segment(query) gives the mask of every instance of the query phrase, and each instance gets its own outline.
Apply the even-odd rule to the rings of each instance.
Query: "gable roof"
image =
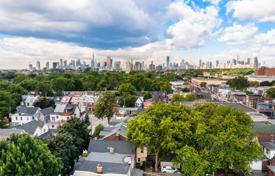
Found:
[[[113,134],[121,135],[122,136],[126,138],[126,128],[124,123],[120,123],[118,126],[112,127],[105,127],[100,133],[100,135],[102,138],[103,139]]]
[[[90,153],[92,152],[105,153],[109,152],[108,147],[110,147],[114,148],[114,152],[116,153],[123,154],[128,154],[130,155],[134,153],[134,147],[132,143],[128,141],[113,141],[95,140],[90,140],[88,151]]]
[[[47,107],[49,108],[45,108],[40,111],[44,116],[46,116],[54,112],[54,109],[51,107]]]
[[[21,125],[15,128],[20,129],[21,129],[28,133],[33,135],[38,127],[42,128],[44,125],[44,123],[40,121],[32,120],[34,121],[31,121],[25,124]]]
[[[37,111],[39,108],[37,107],[30,107],[22,106],[18,106],[16,109],[18,110],[16,112],[21,114],[30,115],[34,115]]]

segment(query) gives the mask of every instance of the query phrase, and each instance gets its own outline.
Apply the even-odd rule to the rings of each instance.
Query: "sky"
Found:
[[[62,58],[69,59],[91,59],[93,52],[97,59],[109,56],[116,58],[152,60],[156,62],[163,62],[167,54],[174,60],[184,59],[196,64],[201,60],[226,60],[236,58],[258,57],[262,65],[275,66],[275,0],[269,0],[141,0],[23,0],[0,0],[0,69],[15,69],[26,68],[30,63],[34,64],[38,60],[42,62],[58,60]]]

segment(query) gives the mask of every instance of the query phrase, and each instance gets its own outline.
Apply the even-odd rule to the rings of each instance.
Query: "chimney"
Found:
[[[98,164],[96,168],[96,172],[99,174],[102,174],[103,172],[103,166],[100,164]]]

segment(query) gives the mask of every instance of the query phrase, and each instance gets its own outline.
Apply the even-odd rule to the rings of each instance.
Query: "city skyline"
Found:
[[[91,1],[86,0],[66,2],[62,0],[51,0],[40,3],[34,1],[24,2],[16,1],[0,1],[0,28],[0,69],[24,69],[30,64],[35,64],[38,60],[42,63],[58,61],[60,58],[89,60],[94,52],[97,58],[109,57],[127,60],[131,59],[152,61],[156,63],[160,60],[165,63],[167,55],[179,62],[183,59],[193,64],[198,64],[199,60],[210,61],[215,65],[217,60],[221,62],[238,58],[244,59],[258,57],[262,65],[275,66],[275,42],[275,8],[273,0],[242,0],[236,1],[214,0],[175,0],[171,1],[167,0],[138,1],[134,0],[113,0],[109,2]]]

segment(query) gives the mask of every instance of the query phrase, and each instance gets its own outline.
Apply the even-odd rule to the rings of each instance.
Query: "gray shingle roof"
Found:
[[[37,107],[31,107],[19,106],[15,109],[17,109],[17,113],[26,114],[30,115],[34,115],[37,111],[39,108]]]
[[[44,125],[44,123],[40,121],[33,120],[33,121],[27,123],[19,126],[15,128],[20,129],[22,129],[26,132],[32,135],[33,135],[35,131],[38,127],[42,128]]]
[[[265,142],[264,141],[263,146],[268,149],[273,150],[275,149],[275,142]]]
[[[39,138],[46,139],[50,139],[57,131],[57,129],[49,129],[48,132],[45,133],[39,136]]]
[[[45,108],[40,111],[44,116],[50,115],[50,114],[54,112],[54,109],[51,107],[47,107],[49,108]]]
[[[76,164],[75,168],[76,172],[77,170],[82,171],[86,171],[96,173],[96,168],[99,163],[103,166],[103,172],[104,174],[109,173],[123,174],[127,174],[128,171],[130,166],[129,164],[110,163],[105,162],[103,163],[101,163],[96,161],[92,161],[84,160],[85,161],[81,161]]]
[[[11,134],[23,134],[24,132],[24,130],[20,129],[10,128],[12,129],[0,129],[0,140],[2,138],[6,138],[10,137]]]
[[[88,152],[90,153],[91,152],[109,152],[108,147],[113,147],[115,153],[124,154],[130,154],[128,155],[134,154],[134,147],[132,143],[128,141],[113,141],[95,140],[91,140],[89,144]]]

